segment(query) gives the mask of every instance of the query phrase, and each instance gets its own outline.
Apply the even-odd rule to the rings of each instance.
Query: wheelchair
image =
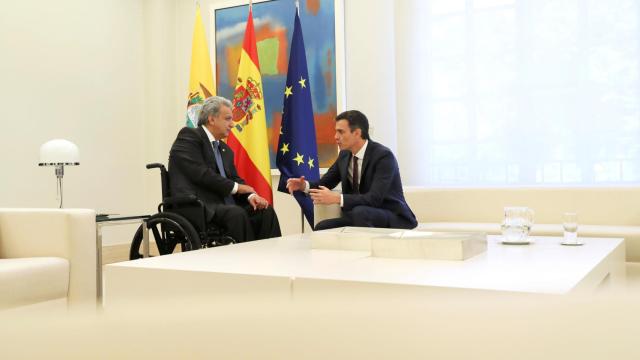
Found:
[[[162,195],[162,201],[158,206],[158,213],[150,216],[146,221],[150,235],[148,240],[154,239],[160,256],[173,253],[179,243],[182,252],[204,248],[232,244],[237,241],[225,234],[222,228],[207,223],[205,204],[194,195],[178,196],[172,196],[169,184],[169,175],[164,165],[159,163],[146,164],[147,169],[160,168]],[[141,251],[143,236],[143,226],[141,225],[136,231],[131,244],[129,256],[130,260],[138,259],[143,257]]]

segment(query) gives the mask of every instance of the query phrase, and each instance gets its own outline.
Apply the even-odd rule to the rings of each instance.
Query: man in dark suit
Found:
[[[204,202],[208,221],[226,229],[229,235],[239,242],[281,236],[278,219],[272,207],[238,176],[234,163],[234,154],[230,147],[220,140],[227,137],[234,125],[230,100],[215,96],[205,100],[198,118],[198,127],[181,129],[170,151],[169,166],[170,187],[173,195],[195,195]]]
[[[315,230],[319,230],[345,226],[352,226],[411,229],[417,226],[416,218],[404,199],[398,164],[392,152],[386,147],[370,140],[368,132],[369,128],[368,118],[356,109],[339,114],[336,119],[336,142],[341,150],[336,161],[318,182],[309,183],[303,177],[287,179],[287,187],[290,193],[294,191],[304,191],[309,193],[315,204],[340,204],[342,211],[342,217],[321,221],[315,226]],[[342,195],[330,190],[340,183],[342,188]]]

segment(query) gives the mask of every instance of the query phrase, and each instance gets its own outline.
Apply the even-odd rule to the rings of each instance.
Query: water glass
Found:
[[[562,221],[564,232],[564,243],[571,244],[575,244],[578,242],[577,231],[578,227],[577,218],[577,214],[573,212],[568,212],[563,214]]]
[[[533,218],[534,214],[533,210],[526,207],[504,207],[504,220],[501,227],[503,238],[503,243],[512,244],[529,244],[528,235],[533,224]]]

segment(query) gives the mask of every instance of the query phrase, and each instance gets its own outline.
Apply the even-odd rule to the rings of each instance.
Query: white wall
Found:
[[[385,145],[395,152],[398,144],[397,133],[396,108],[395,39],[395,21],[394,16],[396,4],[391,0],[344,0],[345,34],[345,53],[346,108],[360,110],[367,116],[370,122],[372,139]]]
[[[158,162],[167,165],[168,161],[168,150],[180,124],[176,112],[181,98],[177,97],[176,66],[177,53],[176,48],[176,2],[172,0],[144,0],[144,62],[145,134],[147,145],[144,150],[144,164]],[[159,171],[140,168],[139,171],[144,173],[144,183],[146,202],[151,209],[150,212],[156,212],[152,209],[161,199],[161,192]]]
[[[121,0],[61,0],[57,1],[32,0],[3,2],[0,13],[0,79],[0,140],[1,148],[0,207],[57,207],[54,169],[38,167],[39,145],[53,138],[65,138],[77,144],[81,153],[80,166],[65,168],[64,187],[65,207],[93,208],[100,212],[134,213],[144,209],[141,167],[146,140],[144,133],[143,55],[142,10],[141,1]]]

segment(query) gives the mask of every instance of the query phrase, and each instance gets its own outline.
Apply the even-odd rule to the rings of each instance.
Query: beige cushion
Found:
[[[95,211],[87,209],[48,209],[26,208],[0,208],[0,259],[13,259],[41,257],[52,257],[64,259],[68,262],[66,275],[68,283],[66,295],[71,306],[78,304],[96,303],[96,269],[96,232]],[[4,291],[0,291],[0,298],[4,297]],[[51,293],[44,289],[45,293]]]
[[[0,309],[5,308],[36,303],[55,299],[66,298],[69,285],[69,263],[66,259],[54,257],[30,257],[32,258],[0,259]]]

